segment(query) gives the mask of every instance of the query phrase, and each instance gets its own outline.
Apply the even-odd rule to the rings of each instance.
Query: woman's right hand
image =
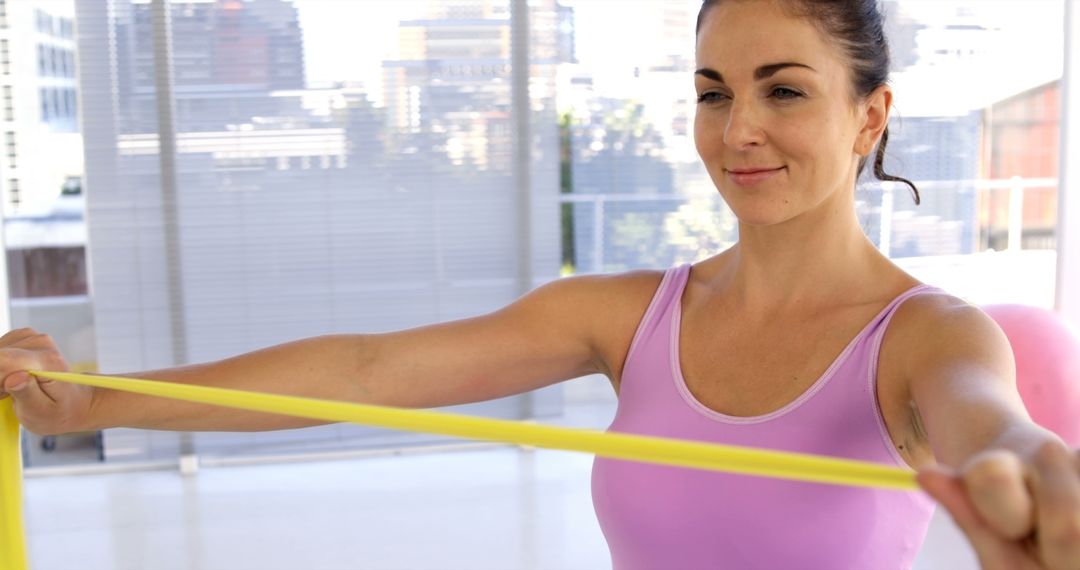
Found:
[[[0,400],[10,396],[13,400],[16,416],[24,427],[38,435],[54,435],[87,429],[94,388],[36,378],[25,371],[30,370],[67,371],[67,365],[54,342],[49,336],[27,328],[12,330],[0,338]]]

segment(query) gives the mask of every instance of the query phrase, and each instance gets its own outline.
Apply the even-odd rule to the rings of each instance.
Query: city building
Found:
[[[565,123],[571,193],[578,195],[565,222],[572,225],[573,261],[567,260],[578,272],[599,272],[665,265],[699,252],[698,247],[687,248],[682,238],[687,222],[684,196],[715,193],[693,146],[692,123],[696,104],[693,83],[696,9],[690,2],[642,2],[634,5],[633,38],[612,40],[622,58],[561,65],[559,83],[560,112]],[[729,227],[730,214],[719,207],[719,200],[703,207],[714,219],[713,229]],[[717,247],[727,244],[734,235],[723,229],[724,238],[710,244]]]
[[[384,62],[384,87],[389,135],[399,138],[390,141],[391,147],[408,152],[418,152],[415,145],[422,140],[429,146],[421,151],[445,154],[455,166],[466,166],[481,171],[491,169],[505,172],[510,168],[511,132],[507,127],[511,119],[511,67],[512,35],[509,4],[506,0],[474,0],[454,2],[429,2],[426,18],[401,21],[399,25],[399,60]],[[561,63],[559,57],[573,57],[572,33],[565,29],[572,26],[572,11],[557,11],[554,0],[530,5],[531,42],[529,46],[531,65],[530,87],[534,96],[545,99],[553,97],[555,64]],[[423,139],[412,136],[423,133]]]
[[[297,97],[273,96],[275,92],[305,89],[303,42],[296,8],[290,0],[186,0],[170,4],[170,24],[173,32],[171,65],[177,128],[183,131],[206,130],[224,130],[226,126],[247,123],[254,117],[276,117],[301,115]],[[117,89],[124,112],[124,131],[132,133],[155,132],[158,114],[155,92],[155,53],[153,39],[153,4],[145,2],[118,3],[116,8],[122,17],[116,27]]]
[[[266,0],[171,3],[174,133],[159,126],[155,85],[154,4],[116,0],[104,11],[99,0],[78,0],[80,60],[99,72],[83,76],[90,280],[101,370],[136,370],[213,360],[300,338],[337,333],[397,330],[490,312],[518,297],[522,292],[521,247],[530,248],[532,287],[558,275],[558,152],[552,77],[556,27],[554,12],[530,22],[537,41],[532,68],[532,137],[535,160],[530,164],[532,229],[526,236],[519,228],[518,168],[510,160],[515,143],[510,77],[508,2],[432,2],[425,21],[402,24],[402,58],[386,68],[400,71],[380,108],[356,85],[311,90],[302,81],[303,30],[297,28],[300,2]],[[333,426],[300,435],[193,436],[196,451],[323,445],[329,448],[360,437],[373,446],[388,441],[384,433],[363,428]],[[112,429],[104,442],[108,459],[175,455],[180,444],[176,436]],[[510,418],[539,413],[559,400],[554,395],[474,405],[471,410]],[[290,71],[272,71],[277,60]],[[176,147],[159,144],[166,136]]]
[[[1056,80],[1035,87],[990,105],[984,112],[984,150],[983,177],[993,179],[1010,179],[1017,177],[1028,179],[1057,179],[1060,161],[1061,81]],[[1023,232],[1021,237],[1023,248],[1054,248],[1058,201],[1056,184],[1045,188],[1026,189],[1019,204],[1022,209],[1021,220]],[[1007,188],[986,194],[980,203],[979,221],[990,247],[1000,250],[1007,247],[1010,201]]]
[[[93,330],[87,294],[85,202],[82,193],[83,149],[79,123],[79,106],[73,1],[0,0],[0,140],[4,151],[0,159],[0,213],[4,218],[4,237],[11,326],[35,326],[49,331],[69,357],[72,366],[84,369],[83,364],[94,360]]]
[[[0,161],[0,196],[4,215],[32,214],[37,215],[48,213],[62,192],[64,185],[82,174],[82,150],[78,124],[78,106],[73,9],[73,3],[39,0],[2,0],[0,4],[0,136],[3,151]]]
[[[1053,14],[1053,3],[1031,3],[1029,8],[1040,13],[1024,19],[1015,18],[1016,4],[951,1],[938,3],[892,3],[889,7],[896,19],[890,40],[901,47],[900,64],[894,68],[891,81],[895,97],[885,164],[887,172],[924,184],[921,205],[915,206],[903,184],[891,184],[892,194],[887,200],[874,182],[858,195],[864,209],[864,224],[870,236],[893,257],[971,254],[999,244],[1001,238],[987,239],[985,204],[998,190],[987,190],[974,183],[978,178],[1003,172],[987,165],[989,143],[1006,135],[987,109],[1004,100],[1061,76],[1060,62],[1047,57],[1031,58],[1014,48],[1015,42],[1030,35]],[[862,181],[873,181],[868,171]],[[1000,78],[995,81],[985,81],[992,76]]]

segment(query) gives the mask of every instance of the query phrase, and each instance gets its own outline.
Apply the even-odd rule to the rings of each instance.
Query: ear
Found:
[[[859,118],[861,122],[860,129],[855,141],[854,152],[860,156],[869,156],[880,139],[883,132],[888,125],[893,95],[891,88],[887,85],[882,85],[873,91],[859,106]]]

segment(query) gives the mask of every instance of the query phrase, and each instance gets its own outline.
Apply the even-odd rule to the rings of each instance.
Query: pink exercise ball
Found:
[[[1051,311],[1035,307],[1012,304],[1001,304],[981,307],[1004,331],[1012,347],[1016,362],[1017,383],[1020,395],[1032,419],[1038,424],[1056,433],[1072,447],[1080,446],[1080,334],[1060,316]]]

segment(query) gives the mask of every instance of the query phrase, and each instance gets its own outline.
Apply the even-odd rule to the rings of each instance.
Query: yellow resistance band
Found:
[[[0,460],[0,569],[24,570],[28,568],[22,521],[22,496],[21,485],[22,481],[19,425],[15,416],[11,398],[0,401]]]
[[[655,437],[557,427],[420,410],[403,409],[137,379],[68,373],[30,371],[35,377],[207,404],[335,422],[346,422],[393,429],[554,449],[584,452],[616,459],[811,482],[905,490],[918,490],[913,472],[873,463],[786,452],[780,452]],[[21,540],[18,482],[17,437],[17,424],[5,420],[4,448],[0,448],[0,484],[5,529],[12,528],[11,537],[6,533],[0,546],[0,568],[22,569],[15,559],[6,558],[16,536]]]

